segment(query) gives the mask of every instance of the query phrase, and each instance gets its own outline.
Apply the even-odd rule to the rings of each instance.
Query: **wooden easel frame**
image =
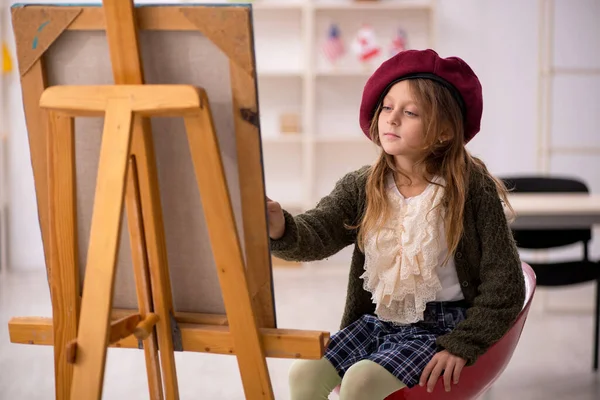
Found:
[[[329,336],[327,332],[319,332],[275,329],[275,324],[264,203],[257,204],[256,199],[264,200],[261,163],[260,144],[256,98],[255,67],[250,43],[233,43],[229,38],[247,37],[251,27],[249,7],[133,7],[131,0],[105,0],[102,7],[57,7],[37,6],[12,9],[17,43],[32,32],[16,30],[19,21],[41,21],[54,12],[65,29],[106,29],[115,85],[144,85],[137,36],[137,29],[200,30],[229,56],[243,211],[246,263],[242,256],[234,225],[206,221],[211,233],[225,239],[223,247],[211,240],[228,315],[220,316],[174,312],[171,294],[153,147],[147,118],[133,113],[128,178],[125,199],[132,246],[139,250],[132,253],[136,276],[139,310],[113,310],[104,303],[99,322],[94,322],[92,312],[98,305],[81,300],[77,264],[77,244],[75,204],[73,121],[65,112],[69,107],[59,107],[50,101],[48,115],[38,103],[46,89],[42,53],[62,31],[55,32],[41,44],[37,55],[22,46],[17,47],[40,219],[52,299],[53,318],[13,318],[9,323],[11,341],[17,343],[55,345],[56,399],[68,399],[73,392],[83,397],[78,376],[79,360],[88,360],[91,349],[102,351],[91,358],[95,366],[92,385],[85,398],[100,399],[105,348],[89,343],[90,329],[95,323],[106,328],[107,345],[138,348],[138,339],[144,339],[151,399],[178,399],[171,320],[176,321],[181,333],[181,350],[237,355],[246,397],[272,399],[273,395],[264,357],[299,358],[321,358]],[[218,186],[222,182],[196,167],[196,175],[201,186],[209,182]],[[199,119],[187,119],[188,133],[206,130]],[[230,208],[222,210],[221,216],[231,214],[230,204],[221,196],[220,203],[212,206]],[[214,25],[226,17],[231,29],[225,37],[222,28]],[[122,319],[111,322],[104,319],[106,312]],[[212,163],[219,166],[220,158],[214,151]],[[78,327],[88,327],[78,337]],[[93,268],[109,268],[106,262]],[[106,174],[109,170],[103,167],[98,174]],[[190,143],[191,148],[198,147],[198,143]],[[161,365],[157,362],[159,350]],[[156,322],[156,334],[152,328]]]

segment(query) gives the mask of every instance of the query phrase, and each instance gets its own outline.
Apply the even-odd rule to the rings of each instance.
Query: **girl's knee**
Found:
[[[297,360],[292,363],[289,372],[289,379],[290,385],[300,385],[308,383],[318,377],[318,369],[315,364],[315,360]]]
[[[368,396],[372,391],[373,387],[376,383],[376,372],[378,371],[371,368],[365,367],[367,361],[360,361],[348,369],[344,376],[341,389],[345,393],[350,394],[357,397],[349,397],[352,398],[368,398]]]
[[[348,369],[344,376],[341,387],[340,395],[340,399],[345,400],[368,400],[383,399],[392,393],[406,386],[383,367],[376,363],[369,360],[363,360],[358,362]]]
[[[289,384],[292,400],[303,400],[326,399],[331,391],[338,385],[341,380],[332,364],[324,358],[320,360],[295,360],[289,371]]]

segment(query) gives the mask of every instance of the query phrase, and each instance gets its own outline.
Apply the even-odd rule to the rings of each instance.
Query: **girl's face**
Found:
[[[383,149],[386,153],[391,155],[415,162],[423,155],[424,137],[424,129],[420,111],[411,93],[408,80],[403,80],[393,85],[383,100],[381,111],[378,118],[378,133],[380,142]]]

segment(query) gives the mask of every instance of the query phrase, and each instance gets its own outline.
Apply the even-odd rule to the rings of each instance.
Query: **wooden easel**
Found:
[[[232,207],[208,99],[205,90],[186,85],[144,85],[133,2],[129,0],[103,0],[103,7],[115,85],[99,86],[54,86],[43,91],[39,104],[47,113],[48,218],[49,222],[51,287],[54,320],[38,318],[14,318],[8,323],[12,342],[55,345],[56,399],[101,399],[107,346],[138,347],[143,340],[151,399],[179,399],[174,351],[194,351],[233,354],[237,356],[246,399],[274,399],[265,357],[302,358],[321,358],[329,336],[326,332],[275,329],[260,323],[249,288],[248,269],[237,233]],[[187,135],[226,311],[226,316],[174,312],[152,139],[149,116],[179,116],[184,118]],[[75,186],[74,116],[105,116],[83,294],[80,298],[77,271],[77,228]],[[120,312],[111,307],[123,204],[126,208],[139,309],[135,312]]]

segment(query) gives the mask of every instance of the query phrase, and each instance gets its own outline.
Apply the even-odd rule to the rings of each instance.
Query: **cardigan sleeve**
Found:
[[[356,237],[356,229],[349,229],[346,225],[357,225],[358,209],[359,185],[357,181],[364,171],[364,166],[362,169],[349,173],[339,180],[330,194],[322,198],[314,208],[301,214],[293,216],[284,209],[285,227],[284,234],[280,239],[270,241],[272,254],[282,259],[290,261],[314,261],[324,259],[338,252],[355,241]]]
[[[510,328],[523,307],[525,298],[525,283],[518,251],[503,209],[502,203],[493,184],[489,182],[477,198],[476,221],[476,230],[481,244],[480,281],[477,294],[472,305],[467,311],[466,319],[459,323],[453,331],[438,338],[437,342],[440,347],[466,360],[468,365],[472,365],[487,349],[501,338]]]

